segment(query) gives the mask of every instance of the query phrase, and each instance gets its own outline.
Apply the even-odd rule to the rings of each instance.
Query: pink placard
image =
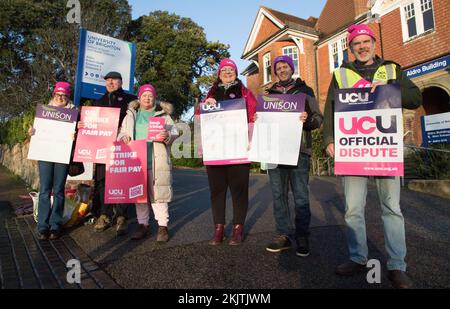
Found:
[[[390,163],[368,162],[335,162],[335,175],[361,175],[370,176],[374,175],[379,176],[404,176],[404,163]]]
[[[148,136],[148,140],[151,141],[162,141],[162,139],[157,139],[157,135],[163,131],[165,127],[165,119],[161,117],[149,117]]]
[[[74,157],[74,161],[79,162],[89,162],[106,164],[107,160],[107,155],[108,149],[112,146],[114,141],[116,140],[120,113],[120,108],[92,107],[82,107],[81,112],[81,117],[80,121],[85,124],[85,128],[79,130],[77,137],[75,152]]]
[[[147,203],[147,145],[145,140],[132,141],[128,144],[121,142],[115,142],[113,147],[108,151],[108,161],[106,165],[105,192],[105,204],[130,203]]]

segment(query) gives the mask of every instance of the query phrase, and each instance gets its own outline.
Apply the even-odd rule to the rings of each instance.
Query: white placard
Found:
[[[205,165],[225,165],[249,163],[248,158],[248,127],[246,105],[244,99],[238,99],[218,102],[215,108],[201,104],[201,130],[203,154],[203,160]]]
[[[303,125],[299,118],[305,107],[305,95],[301,94],[295,95],[264,95],[258,97],[257,114],[257,121],[255,122],[252,140],[249,155],[251,161],[264,163],[297,166],[300,151]]]
[[[40,105],[38,105],[33,127],[36,133],[31,137],[30,146],[28,154],[28,159],[58,163],[69,164],[70,158],[78,113],[77,110]]]

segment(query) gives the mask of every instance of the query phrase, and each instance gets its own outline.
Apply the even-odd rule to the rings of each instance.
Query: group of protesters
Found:
[[[301,78],[294,78],[295,68],[292,58],[283,54],[273,61],[273,71],[278,80],[265,90],[265,94],[305,94],[305,111],[301,113],[298,120],[304,125],[297,165],[279,165],[268,170],[273,199],[273,210],[276,228],[276,236],[266,247],[267,251],[277,253],[292,248],[295,243],[297,257],[306,257],[310,255],[310,226],[311,216],[309,194],[309,173],[312,148],[312,131],[323,126],[324,140],[323,148],[330,157],[334,157],[334,92],[342,88],[370,87],[373,93],[378,86],[389,84],[400,84],[403,108],[412,109],[421,106],[422,98],[419,89],[403,74],[398,64],[378,57],[375,53],[376,40],[373,32],[366,24],[351,26],[348,30],[348,39],[350,50],[355,58],[354,62],[345,62],[335,71],[330,85],[323,115],[320,110],[313,91]],[[135,204],[138,226],[132,237],[133,241],[143,239],[150,234],[149,220],[151,207],[158,225],[157,242],[164,243],[169,240],[169,205],[173,197],[170,155],[170,146],[179,135],[171,116],[173,109],[172,103],[157,101],[157,89],[151,84],[141,85],[137,97],[122,90],[122,75],[117,72],[110,72],[105,76],[106,94],[92,105],[100,107],[111,107],[120,109],[117,141],[128,143],[133,140],[147,140],[149,117],[164,117],[166,126],[159,134],[157,141],[147,141],[148,204]],[[227,244],[234,246],[242,244],[245,235],[244,230],[249,200],[249,185],[250,163],[240,164],[206,166],[209,186],[214,228],[209,245],[214,246],[222,244],[226,238],[225,231],[226,220],[225,215],[227,190],[231,192],[233,210],[232,231]],[[400,207],[400,177],[375,177],[380,202],[388,260],[387,264],[388,276],[395,288],[407,288],[413,285],[406,273],[406,246],[404,220]],[[366,201],[368,176],[342,176],[345,198],[345,216],[349,261],[336,267],[336,274],[344,276],[349,276],[365,271],[368,258],[368,253],[364,212]],[[40,189],[39,198],[38,237],[42,240],[59,238],[62,231],[62,215],[64,207],[64,190],[68,169],[66,164],[39,161]],[[258,120],[255,95],[238,79],[238,68],[232,59],[223,59],[218,66],[217,78],[201,104],[215,106],[218,102],[241,98],[245,100],[249,130]],[[94,179],[95,183],[93,204],[99,215],[93,228],[100,233],[115,224],[117,235],[124,235],[127,231],[127,204],[105,205],[105,165],[96,164]],[[76,109],[70,100],[70,85],[66,82],[57,82],[49,105]],[[288,202],[289,188],[293,192],[296,213],[291,215]],[[396,73],[381,80],[376,72],[388,68]],[[78,122],[77,129],[85,128],[85,123]],[[35,134],[35,129],[29,128],[30,135]],[[51,192],[54,198],[52,206],[50,200]],[[294,216],[294,227],[290,222]],[[250,131],[241,133],[251,135]],[[196,117],[201,113],[197,109]]]

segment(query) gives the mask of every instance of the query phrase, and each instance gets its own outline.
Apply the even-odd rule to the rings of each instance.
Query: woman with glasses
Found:
[[[37,225],[38,231],[38,238],[41,240],[55,240],[60,237],[62,226],[65,197],[64,193],[65,189],[65,185],[68,173],[68,164],[57,163],[42,161],[38,161],[40,188],[38,206],[38,221]],[[51,100],[48,105],[63,108],[75,108],[69,98],[70,94],[70,84],[66,82],[57,82],[54,88]],[[36,131],[34,128],[30,128],[28,132],[30,136],[34,135]],[[51,203],[50,196],[53,191],[53,204]],[[68,136],[68,138],[74,138],[74,136]]]
[[[238,164],[232,165],[206,166],[211,196],[213,219],[215,226],[214,236],[209,242],[210,245],[220,245],[224,239],[225,214],[226,204],[226,196],[228,188],[230,189],[233,203],[233,230],[229,245],[238,245],[244,240],[244,225],[248,207],[248,195],[250,164]],[[234,99],[244,98],[246,103],[249,126],[253,125],[256,108],[256,100],[251,91],[247,89],[237,77],[238,72],[236,64],[231,59],[225,59],[220,62],[218,72],[218,77],[209,91],[205,101],[201,104],[206,104],[210,106],[215,106],[217,102]],[[249,132],[242,132],[242,134],[249,134]],[[195,113],[199,115],[199,110]]]

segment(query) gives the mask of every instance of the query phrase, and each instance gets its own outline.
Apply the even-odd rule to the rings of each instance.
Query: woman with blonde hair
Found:
[[[38,218],[37,227],[39,240],[55,240],[59,238],[62,230],[65,199],[65,185],[68,173],[68,164],[50,162],[42,161],[38,161],[40,189],[39,191],[38,212]],[[70,100],[70,84],[66,82],[57,82],[54,88],[51,99],[48,105],[56,107],[73,109],[75,107]],[[28,132],[30,136],[34,135],[36,131],[34,128],[30,128]],[[53,204],[50,197],[53,192]],[[72,135],[70,138],[75,138]]]

